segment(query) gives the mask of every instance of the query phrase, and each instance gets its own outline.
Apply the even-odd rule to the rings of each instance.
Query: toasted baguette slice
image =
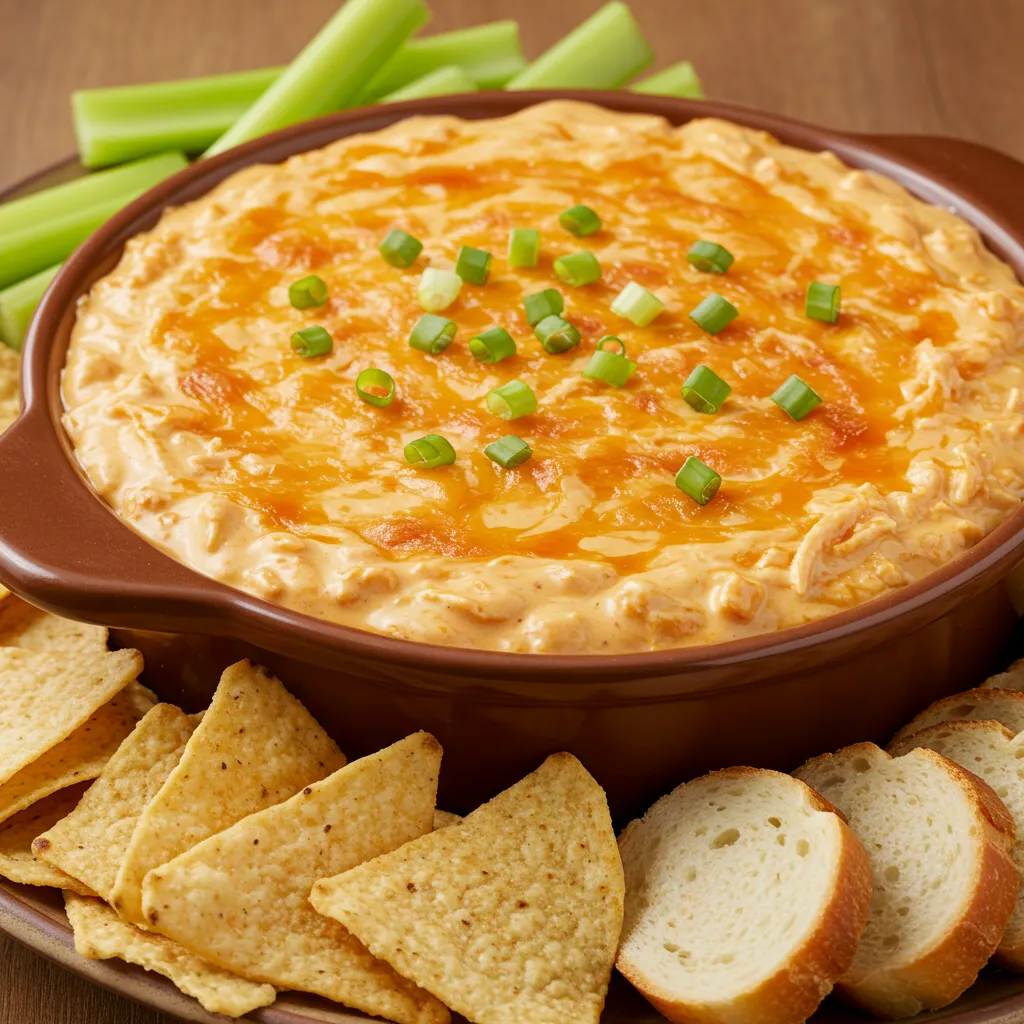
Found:
[[[1008,689],[983,687],[961,692],[935,702],[918,715],[897,733],[890,742],[889,749],[903,745],[906,739],[922,729],[944,722],[973,720],[996,721],[1008,728],[1015,735],[1024,730],[1024,692]]]
[[[868,857],[856,837],[830,805],[802,783],[777,772],[740,767],[713,773],[677,788],[624,830],[619,841],[626,879],[625,923],[617,967],[662,1014],[678,1024],[796,1024],[807,1019],[849,967],[871,906],[871,881]]]
[[[1024,691],[1024,657],[1013,662],[1004,672],[991,676],[981,684],[981,688],[991,688]]]
[[[893,750],[893,754],[901,754],[914,747],[924,747],[939,753],[982,778],[1000,798],[1014,819],[1016,835],[1011,854],[1019,872],[1024,872],[1024,791],[1019,774],[1024,756],[1024,733],[1015,737],[1008,729],[994,721],[956,721],[931,726],[916,733],[904,741],[906,749]],[[1024,971],[1024,888],[1021,888],[995,957],[1002,966],[1015,971]]]
[[[844,813],[870,855],[875,889],[871,915],[852,966],[837,986],[837,993],[877,1015],[896,1019],[948,1005],[967,989],[998,946],[1017,898],[1018,874],[1011,855],[1014,822],[995,793],[980,779],[933,751],[918,748],[896,759],[869,742],[811,760],[795,774],[828,798]]]

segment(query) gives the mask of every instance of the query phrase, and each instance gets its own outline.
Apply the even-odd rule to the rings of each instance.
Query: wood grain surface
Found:
[[[838,127],[864,131],[948,134],[984,143],[1024,159],[1024,67],[1020,44],[1024,37],[1024,2],[1017,0],[632,0],[633,9],[658,50],[659,65],[687,57],[695,62],[711,96]],[[286,62],[338,5],[335,0],[43,0],[0,0],[0,114],[4,144],[0,145],[0,188],[74,151],[67,95],[74,88],[188,76]],[[170,1024],[170,1019],[88,985],[0,936],[0,1024]],[[438,30],[509,16],[520,20],[527,55],[535,55],[597,7],[599,0],[429,0]]]

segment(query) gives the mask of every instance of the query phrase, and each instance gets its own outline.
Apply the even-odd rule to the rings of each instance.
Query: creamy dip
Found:
[[[130,242],[120,263],[81,302],[63,381],[66,428],[94,489],[128,524],[194,569],[245,591],[324,619],[424,642],[509,651],[599,654],[717,642],[801,624],[886,594],[950,561],[1012,513],[1024,494],[1024,289],[962,219],[916,200],[892,181],[844,166],[835,156],[792,149],[759,132],[709,118],[675,129],[662,120],[558,101],[501,120],[413,119],[272,165],[248,168]],[[437,357],[412,349],[406,339],[422,312],[415,293],[424,266],[451,267],[462,244],[494,253],[490,282],[469,285],[445,314],[459,325],[454,343]],[[522,296],[546,287],[560,288],[583,343],[564,355],[547,355],[524,319]],[[639,367],[621,390],[581,376],[599,338],[618,335]],[[680,384],[701,363],[733,386],[719,413],[702,415],[681,399]],[[487,391],[517,377],[534,388],[538,412],[508,424],[486,410]],[[631,280],[656,293],[666,310],[642,329],[609,311],[616,294]],[[673,485],[675,472],[693,454],[723,477],[718,495],[702,507]],[[455,464],[424,472],[406,463],[402,446],[426,434],[442,434],[457,449]],[[552,260],[581,248],[595,253],[604,271],[600,282],[573,289],[554,278]],[[793,373],[824,399],[806,419],[793,422],[769,397]],[[713,290],[735,304],[740,315],[717,336],[704,333],[686,314]],[[467,339],[498,324],[515,336],[518,353],[492,366],[472,358]],[[806,317],[803,298],[813,280],[842,285],[842,309],[835,326]],[[358,399],[354,378],[368,366],[387,370],[397,382],[397,400],[380,409]],[[425,243],[416,265],[404,271],[385,264],[376,247],[396,227]],[[542,255],[536,268],[510,269],[505,256],[512,227],[540,228]],[[724,276],[698,272],[685,258],[696,238],[718,242],[736,257]],[[314,272],[327,282],[330,300],[321,309],[297,310],[289,304],[287,285]],[[485,445],[510,432],[531,444],[532,459],[504,470],[482,454]],[[321,324],[335,339],[332,354],[304,361],[288,345],[292,331]],[[558,214],[579,202],[599,212],[603,230],[580,240],[559,227]]]

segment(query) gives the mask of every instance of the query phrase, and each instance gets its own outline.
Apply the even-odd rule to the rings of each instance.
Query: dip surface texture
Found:
[[[896,184],[726,122],[701,119],[676,130],[660,120],[559,101],[490,122],[420,117],[273,165],[248,168],[130,242],[120,264],[82,300],[64,375],[65,424],[81,464],[100,496],[142,534],[196,570],[261,597],[329,620],[419,641],[499,650],[556,653],[632,652],[720,641],[805,623],[894,590],[946,563],[1007,517],[1024,496],[1024,290],[966,222],[913,198]],[[424,266],[451,267],[462,244],[494,253],[489,284],[467,285],[445,315],[458,324],[456,340],[438,357],[413,349],[406,340],[422,312],[415,293]],[[546,354],[524,318],[523,294],[558,287],[583,343],[564,355]],[[581,376],[599,338],[618,335],[639,367],[621,390]],[[683,401],[679,387],[696,365],[705,364],[733,387],[720,413],[700,414]],[[487,391],[517,377],[534,388],[540,409],[509,424],[486,410]],[[666,310],[643,329],[609,311],[616,294],[632,280],[658,294]],[[718,495],[702,507],[674,486],[674,473],[693,454],[722,475]],[[795,423],[769,397],[791,374],[799,374],[824,400],[809,416]],[[553,259],[583,248],[595,253],[604,271],[600,282],[570,289],[552,273]],[[455,464],[424,472],[405,463],[403,445],[436,432],[458,451]],[[842,285],[842,310],[836,326],[806,318],[803,299],[812,280]],[[716,336],[704,333],[686,314],[712,291],[734,303],[740,315]],[[492,366],[472,358],[467,340],[495,325],[512,332],[519,352]],[[360,401],[353,382],[365,367],[384,368],[397,382],[397,398],[384,409]],[[395,227],[420,238],[424,251],[407,271],[386,264],[376,246]],[[510,269],[505,257],[512,227],[541,230],[541,259],[536,268]],[[736,257],[725,275],[700,273],[685,258],[697,238],[718,242]],[[483,455],[485,445],[511,432],[531,444],[532,459],[504,470]],[[333,335],[333,353],[303,360],[289,347],[291,333],[315,323]],[[311,273],[326,280],[330,299],[320,309],[293,309],[287,286]],[[578,239],[559,227],[558,214],[580,202],[598,211],[601,232]]]

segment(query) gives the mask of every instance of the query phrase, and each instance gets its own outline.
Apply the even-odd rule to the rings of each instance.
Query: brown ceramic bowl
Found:
[[[26,343],[23,375],[25,411],[0,441],[0,580],[25,598],[57,613],[116,627],[116,639],[144,651],[147,681],[164,697],[193,709],[207,699],[222,668],[242,655],[270,665],[354,757],[422,728],[437,734],[445,749],[441,802],[462,812],[536,766],[550,752],[566,748],[577,754],[605,786],[619,820],[681,780],[705,770],[738,763],[790,769],[807,757],[859,739],[882,740],[934,698],[974,684],[996,666],[1017,620],[1012,571],[1024,557],[1024,510],[1020,510],[968,553],[898,593],[804,627],[727,643],[634,655],[557,656],[509,654],[424,645],[331,624],[271,604],[202,576],[162,553],[124,524],[96,497],[77,467],[61,424],[60,378],[78,297],[116,264],[126,239],[154,224],[165,207],[197,198],[234,171],[256,162],[274,162],[356,132],[373,131],[412,114],[454,113],[471,119],[503,115],[556,95],[588,100],[616,110],[657,113],[675,123],[710,114],[768,130],[785,142],[813,150],[830,148],[851,165],[885,173],[931,203],[952,207],[981,231],[991,248],[1024,276],[1024,166],[991,150],[950,140],[918,138],[859,138],[728,105],[615,93],[499,93],[432,99],[338,114],[280,132],[191,167],[144,195],[97,232],[70,258],[45,297]]]

